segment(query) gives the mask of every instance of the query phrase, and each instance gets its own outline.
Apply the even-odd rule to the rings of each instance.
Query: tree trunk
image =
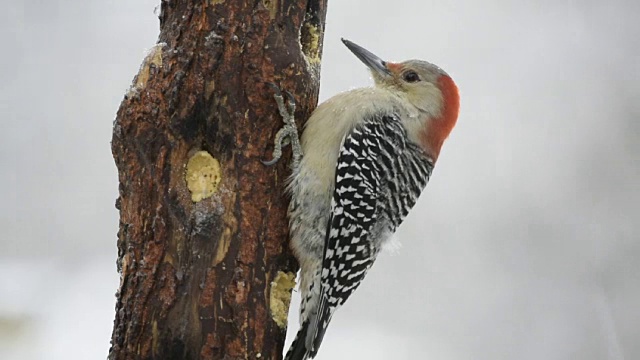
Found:
[[[112,149],[119,174],[119,198],[115,205],[120,211],[120,227],[118,235],[118,266],[121,276],[109,359],[281,359],[286,329],[286,318],[296,265],[288,247],[285,184],[289,171],[287,156],[274,167],[265,167],[259,160],[270,158],[275,134],[282,125],[272,91],[264,82],[270,81],[293,93],[297,101],[296,119],[307,119],[317,102],[321,51],[327,0],[215,0],[193,1],[162,0],[159,43],[148,54],[121,105],[114,124]]]

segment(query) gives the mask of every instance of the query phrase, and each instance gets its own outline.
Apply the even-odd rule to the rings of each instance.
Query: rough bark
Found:
[[[286,285],[275,297],[283,302],[275,305],[272,283],[279,273],[293,273],[297,266],[289,251],[286,215],[287,198],[284,194],[290,151],[275,167],[264,167],[259,160],[270,158],[274,134],[282,125],[272,91],[263,82],[274,82],[294,94],[297,101],[296,119],[306,119],[316,104],[319,85],[319,68],[327,0],[247,0],[163,1],[161,5],[159,43],[149,53],[118,111],[113,132],[112,150],[119,173],[119,197],[115,206],[120,210],[120,227],[118,235],[118,268],[121,273],[109,359],[281,359],[286,328],[278,326],[274,320],[275,312],[288,309]]]

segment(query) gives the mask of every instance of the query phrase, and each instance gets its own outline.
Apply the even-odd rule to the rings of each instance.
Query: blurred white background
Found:
[[[502,1],[330,1],[324,45],[321,99],[354,87],[366,86],[371,82],[364,66],[339,42],[342,35],[393,61],[422,57],[448,70],[461,89],[462,107],[458,125],[445,147],[427,190],[398,233],[403,246],[396,255],[382,255],[361,287],[335,316],[317,359],[437,359],[441,360],[502,359],[640,359],[640,1]],[[117,175],[110,151],[111,126],[117,109],[148,48],[156,42],[159,24],[153,10],[160,1],[28,0],[5,3],[0,18],[2,53],[0,57],[0,199],[0,359],[105,359],[109,346],[116,292]],[[294,325],[297,306],[291,307]]]

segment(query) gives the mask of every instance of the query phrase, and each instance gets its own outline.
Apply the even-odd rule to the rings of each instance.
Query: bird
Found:
[[[342,38],[345,46],[370,70],[374,83],[372,87],[358,88],[337,94],[319,105],[310,116],[300,137],[294,121],[295,98],[285,91],[286,100],[277,87],[274,96],[285,125],[276,135],[272,161],[263,161],[269,166],[278,161],[287,142],[292,144],[292,173],[287,187],[291,197],[288,211],[291,249],[300,266],[299,288],[301,293],[300,328],[286,356],[285,360],[305,360],[316,356],[332,317],[359,286],[376,259],[383,245],[387,243],[418,199],[430,178],[443,145],[457,122],[460,104],[458,87],[448,73],[438,66],[424,60],[409,60],[397,63],[386,61],[354,42]]]

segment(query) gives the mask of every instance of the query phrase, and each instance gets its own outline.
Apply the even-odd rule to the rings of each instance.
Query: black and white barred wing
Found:
[[[328,224],[321,277],[322,293],[317,312],[307,339],[307,344],[312,346],[312,356],[316,353],[334,311],[341,306],[359,285],[374,261],[379,249],[374,237],[393,233],[413,206],[427,182],[434,166],[418,147],[407,140],[406,132],[396,117],[386,116],[374,118],[355,128],[347,135],[340,150],[336,171],[335,191],[332,200],[332,213]]]

